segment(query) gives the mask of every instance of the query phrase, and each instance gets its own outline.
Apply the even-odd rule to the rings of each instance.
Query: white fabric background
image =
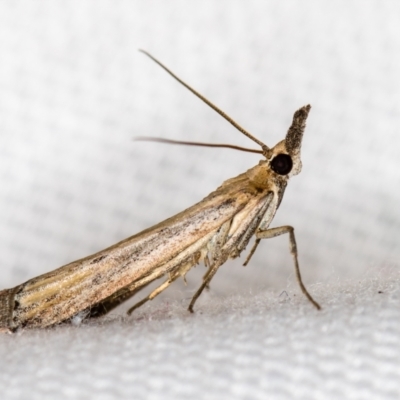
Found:
[[[286,236],[262,243],[248,268],[242,268],[239,260],[223,266],[198,304],[195,316],[185,310],[205,268],[199,267],[188,275],[189,285],[178,282],[159,298],[125,319],[122,309],[100,322],[0,337],[0,389],[2,399],[269,399],[396,399],[400,397],[400,276],[399,272],[400,192],[399,150],[400,146],[400,6],[395,2],[363,1],[218,1],[188,2],[164,1],[39,1],[5,1],[0,3],[0,234],[1,288],[12,287],[32,277],[111,245],[197,202],[226,179],[258,163],[257,155],[224,150],[178,147],[131,141],[134,136],[153,135],[176,139],[233,143],[249,147],[253,144],[137,50],[144,47],[270,147],[284,137],[294,111],[307,102],[312,106],[302,150],[303,172],[291,181],[273,225],[292,224],[296,229],[302,273],[310,291],[324,308],[318,314],[300,294],[295,280]]]

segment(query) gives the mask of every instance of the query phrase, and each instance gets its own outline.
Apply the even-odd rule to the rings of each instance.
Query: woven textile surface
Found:
[[[147,50],[270,147],[284,137],[295,110],[306,104],[312,105],[302,147],[303,172],[291,180],[272,226],[294,225],[302,273],[306,286],[323,307],[318,313],[302,295],[296,282],[286,235],[261,243],[249,266],[242,268],[243,258],[225,263],[197,304],[193,315],[185,310],[206,269],[200,265],[187,275],[188,283],[177,281],[167,291],[126,318],[124,311],[134,300],[101,320],[43,330],[28,330],[0,337],[0,387],[1,399],[399,399],[400,395],[400,157],[400,57],[399,6],[396,2],[320,1],[220,1],[186,2],[139,1],[5,1],[0,4],[0,184],[1,289],[14,286],[40,274],[111,245],[194,204],[226,180],[257,164],[260,156],[231,150],[173,146],[132,141],[135,136],[157,136],[174,139],[256,146],[136,49]]]

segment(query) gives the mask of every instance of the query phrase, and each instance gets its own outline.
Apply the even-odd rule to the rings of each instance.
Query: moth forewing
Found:
[[[230,219],[246,206],[252,193],[240,184],[238,190],[232,197],[226,198],[225,190],[216,190],[208,198],[179,214],[161,223],[96,254],[74,262],[51,272],[35,278],[13,289],[14,307],[12,313],[12,327],[25,326],[47,326],[70,318],[78,312],[96,305],[123,288],[152,275],[156,278],[171,271],[175,265],[172,260],[185,254],[185,250],[206,236],[216,232],[223,223]],[[0,295],[0,304],[3,297],[10,294],[3,291]]]
[[[206,145],[213,147],[229,147],[262,154],[266,158],[245,173],[226,181],[217,189],[197,204],[160,223],[97,253],[30,280],[12,289],[0,291],[0,331],[10,332],[23,327],[44,327],[60,323],[79,315],[73,321],[80,320],[82,316],[94,317],[105,314],[155,280],[164,276],[168,278],[163,283],[129,311],[152,299],[168,287],[171,282],[185,275],[196,264],[203,261],[208,268],[200,287],[194,295],[189,307],[191,312],[196,300],[220,267],[227,259],[239,256],[252,237],[256,235],[256,242],[247,259],[247,263],[261,239],[288,233],[297,277],[302,291],[315,306],[319,307],[302,284],[298,263],[293,228],[288,226],[268,229],[282,198],[288,179],[301,170],[300,149],[306,119],[311,106],[302,107],[294,115],[292,124],[284,140],[271,149],[242,128],[222,111],[177,77],[157,60],[145,52],[171,75],[226,119],[244,134],[261,146],[261,150],[248,149],[230,145]],[[196,144],[191,141],[184,144]]]

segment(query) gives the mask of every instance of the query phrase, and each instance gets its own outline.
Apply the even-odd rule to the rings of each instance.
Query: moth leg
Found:
[[[96,318],[104,316],[110,312],[118,306],[132,297],[138,292],[148,285],[150,283],[146,283],[146,284],[136,288],[132,289],[130,287],[124,288],[108,298],[107,298],[91,307],[90,310],[89,318]]]
[[[128,310],[127,313],[129,315],[136,309],[143,305],[144,304],[148,301],[153,299],[162,292],[173,282],[179,277],[179,275],[177,275],[171,278],[171,277],[166,281],[163,283],[152,292],[146,297],[137,303]]]
[[[256,240],[254,244],[245,261],[243,264],[243,266],[247,266],[250,260],[254,254],[261,240],[260,238],[256,238]]]
[[[127,311],[128,315],[129,315],[136,309],[141,306],[148,301],[153,299],[163,291],[173,282],[180,277],[184,277],[183,278],[186,284],[185,276],[187,272],[191,269],[193,265],[196,265],[199,261],[201,257],[201,252],[196,252],[185,262],[177,266],[174,270],[169,273],[169,278],[146,297],[142,300],[136,304]]]
[[[288,233],[289,235],[290,251],[292,255],[294,263],[296,276],[297,280],[302,292],[313,305],[319,310],[321,309],[320,305],[314,300],[307,290],[302,281],[298,260],[298,255],[296,242],[294,232],[294,228],[291,226],[282,226],[280,227],[272,228],[265,230],[256,232],[256,241],[245,263],[246,266],[255,251],[261,239],[267,239],[272,238]]]
[[[207,270],[206,272],[203,276],[203,281],[207,279],[208,274],[209,274],[212,268],[212,267],[209,262],[207,258],[204,259],[206,268],[207,266]],[[208,290],[210,289],[209,282],[206,286],[206,289]]]
[[[203,282],[199,289],[197,290],[192,299],[187,310],[193,313],[193,307],[198,298],[201,294],[204,289],[209,287],[209,284],[211,280],[217,271],[221,264],[222,263],[214,264],[214,266],[211,266],[203,278]]]

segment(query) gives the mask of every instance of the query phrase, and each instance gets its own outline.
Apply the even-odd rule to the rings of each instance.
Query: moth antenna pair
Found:
[[[243,134],[258,144],[263,149],[261,150],[252,149],[228,144],[216,144],[199,142],[183,141],[179,141],[154,137],[137,137],[133,139],[137,141],[150,141],[171,144],[195,146],[208,147],[228,148],[248,152],[260,154],[266,154],[270,151],[269,147],[252,135],[223,111],[202,95],[181,79],[163,64],[146,51],[141,49],[138,50],[145,54],[162,68],[176,80],[194,94],[231,124]]]

